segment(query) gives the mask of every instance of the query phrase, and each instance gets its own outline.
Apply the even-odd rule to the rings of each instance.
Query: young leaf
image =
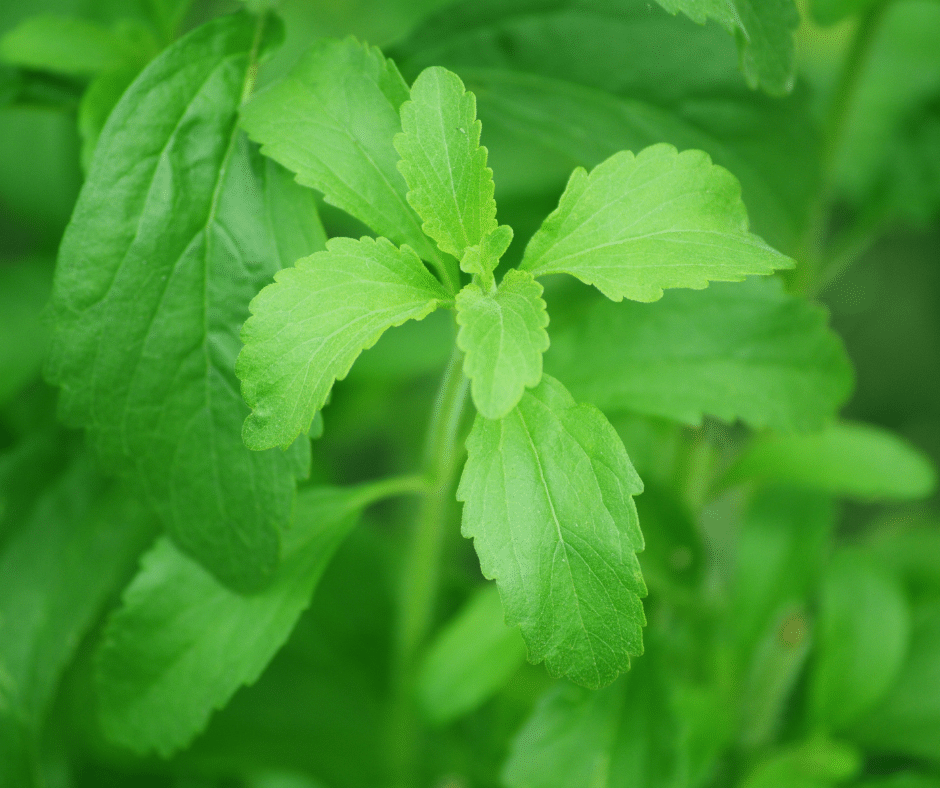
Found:
[[[143,558],[141,571],[124,593],[122,607],[112,616],[99,651],[97,681],[102,726],[110,739],[139,753],[155,751],[165,757],[185,745],[204,728],[213,710],[223,707],[241,685],[253,683],[290,634],[331,557],[354,524],[360,509],[369,502],[361,489],[310,488],[297,495],[295,524],[284,536],[284,556],[271,584],[262,592],[247,597],[228,589],[164,538]]]
[[[504,784],[510,788],[571,788],[576,785],[596,788],[676,788],[687,784],[683,779],[682,728],[668,689],[651,656],[647,655],[631,671],[611,686],[592,692],[561,682],[547,692],[515,740],[503,774]]]
[[[418,674],[417,687],[420,703],[428,719],[437,724],[447,723],[475,709],[504,685],[525,660],[525,646],[516,628],[508,628],[496,586],[488,585],[477,592],[437,636],[429,647]]]
[[[407,243],[424,259],[435,261],[439,255],[421,229],[420,220],[406,200],[407,184],[397,168],[398,156],[391,141],[401,127],[399,108],[408,99],[408,89],[392,60],[386,60],[377,49],[348,38],[342,41],[322,40],[312,47],[285,78],[257,94],[242,110],[241,123],[252,139],[262,144],[262,152],[296,173],[298,182],[322,191],[327,201],[359,219],[377,233],[399,244]]]
[[[272,211],[295,199],[313,217],[313,197],[296,184],[276,177],[235,126],[237,107],[253,68],[249,54],[256,36],[256,21],[244,14],[220,18],[190,33],[160,55],[125,93],[102,133],[90,172],[61,246],[51,305],[55,331],[46,374],[62,387],[60,412],[72,424],[86,426],[100,454],[111,466],[134,470],[144,492],[177,543],[225,581],[244,589],[258,589],[272,574],[279,556],[279,530],[289,521],[296,476],[305,475],[310,453],[305,438],[287,453],[252,454],[241,444],[241,425],[247,413],[234,372],[239,328],[246,318],[248,301],[283,264],[283,227]]]
[[[520,267],[536,276],[565,272],[593,285],[612,300],[654,301],[662,297],[664,288],[684,287],[702,289],[711,281],[740,281],[748,274],[769,274],[775,269],[793,267],[793,262],[747,231],[747,219],[737,180],[726,170],[713,164],[705,152],[691,150],[680,153],[670,145],[661,144],[648,147],[635,156],[624,150],[601,163],[589,174],[582,168],[575,169],[557,207],[528,244]]]
[[[837,495],[867,499],[906,500],[924,498],[934,490],[936,483],[936,472],[930,459],[895,434],[870,425],[840,422],[818,433],[768,436],[757,440],[726,473],[725,483],[736,483],[749,479],[782,483]]]
[[[488,419],[497,419],[507,415],[518,402],[526,387],[536,386],[542,377],[542,353],[550,346],[546,328],[549,320],[545,302],[540,298],[544,288],[526,272],[512,269],[505,276],[495,293],[486,293],[476,284],[467,285],[456,297],[457,321],[460,327],[456,343],[466,354],[463,371],[472,380],[472,397],[478,411]]]
[[[474,95],[466,91],[459,76],[442,68],[432,66],[421,73],[411,88],[411,100],[401,106],[402,133],[395,137],[394,144],[402,158],[398,166],[409,186],[408,201],[423,220],[424,232],[435,240],[442,251],[461,259],[468,247],[479,246],[497,227],[492,171],[486,166],[487,150],[479,145],[481,125],[476,118],[476,103]]]
[[[753,278],[738,284],[717,283],[702,291],[674,291],[653,305],[593,300],[585,309],[553,321],[552,345],[544,361],[552,374],[566,381],[575,395],[607,411],[627,410],[699,425],[705,413],[731,422],[738,418],[753,426],[792,430],[818,429],[833,418],[850,393],[854,374],[840,338],[826,326],[826,312],[803,299],[787,294],[777,278]]]
[[[708,19],[714,19],[738,40],[742,69],[751,87],[761,86],[770,93],[780,95],[792,90],[795,77],[795,63],[793,34],[801,19],[793,0],[657,0],[661,6],[674,14],[679,10],[701,25]]]
[[[644,547],[632,496],[643,488],[614,429],[594,406],[578,405],[559,382],[545,375],[538,387],[525,393],[517,406],[502,420],[489,420],[479,415],[467,440],[468,458],[456,497],[464,503],[462,534],[474,540],[484,576],[497,580],[509,624],[520,624],[531,662],[545,661],[549,671],[593,688],[604,686],[630,667],[630,656],[642,653],[641,629],[645,622],[641,599],[646,590],[635,553]]]
[[[327,244],[327,250],[298,261],[296,267],[285,269],[250,304],[252,315],[241,332],[244,344],[235,369],[241,379],[244,398],[254,411],[245,422],[243,434],[246,445],[255,450],[289,446],[299,434],[308,430],[315,415],[322,407],[336,379],[344,378],[360,352],[374,344],[385,330],[411,319],[420,319],[451,298],[408,246],[397,249],[387,240],[332,238]]]
[[[835,556],[823,580],[817,639],[817,655],[812,676],[810,699],[812,716],[821,729],[840,731],[873,706],[884,696],[896,679],[905,658],[910,634],[910,612],[903,590],[894,578],[858,552],[844,550]]]

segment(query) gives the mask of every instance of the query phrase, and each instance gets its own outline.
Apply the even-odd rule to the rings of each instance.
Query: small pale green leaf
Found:
[[[442,251],[461,259],[468,247],[477,246],[497,228],[492,171],[486,166],[487,150],[479,145],[481,124],[476,118],[476,100],[456,74],[439,67],[431,67],[421,72],[411,88],[411,100],[401,106],[402,132],[393,141],[402,158],[398,166],[409,186],[408,200],[422,219],[424,232],[435,240]]]
[[[275,283],[263,289],[250,304],[252,316],[245,324],[241,335],[245,346],[238,357],[236,372],[241,379],[243,395],[253,411],[244,424],[244,443],[254,450],[289,446],[297,436],[308,430],[316,413],[322,408],[335,380],[344,378],[358,355],[375,343],[385,330],[411,319],[420,319],[451,298],[409,247],[396,248],[387,239],[330,239],[327,250],[299,260],[295,267],[282,270],[275,277]]]
[[[502,605],[496,587],[489,585],[477,592],[436,637],[429,647],[418,673],[417,688],[420,703],[428,719],[437,724],[447,723],[473,710],[504,686],[511,676],[525,661],[525,646],[517,628],[506,627]]]
[[[818,429],[834,418],[851,393],[853,371],[840,338],[826,325],[826,312],[803,299],[787,294],[777,278],[752,278],[742,283],[717,283],[702,291],[673,291],[656,304],[615,303],[597,298],[583,309],[553,317],[552,346],[545,358],[547,370],[565,381],[576,397],[592,402],[607,412],[631,411],[699,425],[705,413],[729,421],[740,419],[753,426],[792,430]]]
[[[479,275],[487,281],[492,281],[492,273],[501,258],[508,248],[513,238],[513,229],[507,225],[501,225],[484,237],[481,243],[467,248],[460,262],[461,269],[468,273]]]
[[[51,15],[42,15],[28,18],[0,39],[0,60],[20,67],[69,74],[96,74],[121,68],[128,64],[129,56],[119,35],[97,22],[85,19]]]
[[[769,274],[775,269],[792,267],[794,263],[748,231],[747,217],[737,180],[728,171],[713,164],[707,154],[693,149],[680,153],[671,145],[657,144],[635,154],[623,150],[595,167],[589,175],[582,167],[574,170],[558,206],[528,243],[521,267],[537,276],[566,272],[597,288],[612,300],[656,301],[667,287],[703,288],[711,281],[740,281],[749,274]]]
[[[251,453],[241,442],[241,426],[249,412],[240,396],[234,369],[240,327],[248,315],[247,303],[286,261],[284,238],[296,222],[283,223],[278,215],[289,200],[312,210],[312,195],[289,179],[272,177],[272,168],[236,127],[237,108],[251,75],[257,23],[245,13],[216,19],[177,41],[151,63],[124,94],[102,131],[90,171],[61,244],[50,309],[54,328],[46,375],[61,387],[60,412],[72,425],[85,427],[107,465],[133,474],[177,544],[226,581],[243,589],[259,589],[272,574],[279,556],[279,531],[289,523],[296,478],[307,473],[310,445],[300,440],[289,452]],[[280,28],[271,22],[268,33],[276,40]]]
[[[486,293],[476,284],[467,285],[456,297],[457,321],[460,327],[456,343],[466,353],[464,372],[472,381],[472,397],[478,411],[488,419],[503,418],[518,402],[526,388],[536,386],[542,377],[542,355],[549,345],[549,337],[546,330],[549,320],[545,302],[541,297],[544,288],[527,272],[511,269],[494,292]]]
[[[644,547],[632,496],[643,490],[617,433],[595,407],[577,403],[558,381],[545,375],[538,387],[525,393],[517,406],[504,419],[490,420],[479,415],[467,440],[468,458],[456,497],[464,504],[462,533],[474,540],[484,576],[497,581],[509,624],[520,624],[531,662],[545,661],[551,675],[564,675],[589,688],[603,687],[629,668],[630,656],[642,653],[642,627],[646,622],[640,598],[647,594],[635,553]]]
[[[507,788],[571,788],[585,786],[596,788],[678,788],[689,784],[684,780],[683,736],[679,718],[668,688],[653,661],[655,657],[647,655],[613,685],[592,693],[563,681],[548,691],[514,741],[503,775]]]
[[[869,425],[841,422],[817,433],[767,436],[756,440],[749,450],[728,471],[725,479],[729,484],[751,479],[784,483],[833,494],[865,499],[910,500],[924,498],[934,490],[936,483],[936,472],[929,458],[894,433]]]
[[[407,184],[397,168],[398,156],[391,141],[401,127],[399,109],[408,97],[408,89],[393,62],[385,59],[379,51],[350,38],[342,41],[321,40],[308,51],[286,77],[260,92],[242,109],[241,122],[252,139],[262,144],[262,151],[295,173],[299,182],[323,192],[327,201],[362,221],[375,232],[399,244],[408,243],[423,259],[436,259],[439,255],[421,229],[420,220],[406,200]]]
[[[657,0],[661,6],[672,13],[681,11],[701,25],[708,19],[713,19],[727,29],[737,40],[740,51],[741,67],[751,87],[761,86],[769,93],[777,95],[791,92],[795,79],[795,51],[793,34],[800,21],[800,15],[793,0]]]
[[[835,556],[823,579],[810,698],[812,715],[819,728],[839,732],[879,701],[896,680],[906,655],[910,633],[910,614],[903,590],[897,580],[859,552],[844,550]]]
[[[141,570],[123,595],[122,604],[108,624],[98,655],[97,683],[102,726],[109,739],[140,753],[155,751],[165,757],[185,745],[204,728],[213,711],[224,706],[240,686],[253,683],[286,640],[301,612],[308,606],[313,591],[331,557],[354,524],[359,510],[369,501],[359,489],[309,488],[298,495],[294,525],[284,536],[284,556],[271,584],[264,591],[246,597],[227,588],[164,538],[143,558]]]

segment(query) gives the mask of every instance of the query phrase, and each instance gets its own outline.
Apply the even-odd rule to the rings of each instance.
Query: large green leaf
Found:
[[[681,11],[701,25],[708,19],[713,19],[723,26],[737,39],[741,53],[741,66],[752,88],[760,85],[772,94],[784,94],[792,89],[795,77],[795,50],[792,34],[801,20],[793,0],[658,0],[659,4],[672,13]]]
[[[486,293],[476,284],[467,285],[456,297],[457,320],[461,328],[456,343],[466,354],[464,370],[472,382],[472,397],[478,411],[488,419],[502,418],[517,404],[526,387],[536,386],[542,377],[542,353],[550,346],[546,328],[549,319],[545,303],[541,297],[544,288],[527,273],[513,268],[505,276],[496,291]]]
[[[258,450],[280,445],[285,448],[310,427],[311,421],[324,404],[335,380],[344,378],[361,351],[373,345],[385,330],[411,319],[420,319],[451,298],[409,247],[396,248],[386,238],[330,239],[327,250],[299,260],[296,267],[283,270],[250,304],[252,315],[241,332],[245,346],[238,358],[237,373],[242,380],[244,397],[253,410],[243,429],[247,446]]]
[[[895,578],[858,552],[845,550],[835,556],[823,580],[817,640],[817,653],[812,676],[811,708],[816,724],[823,729],[840,730],[878,702],[896,679],[906,655],[910,630],[910,612],[903,590]]]
[[[223,707],[240,686],[254,682],[289,635],[331,557],[355,523],[360,510],[375,496],[366,488],[309,488],[297,496],[295,523],[284,537],[284,556],[271,584],[264,591],[247,597],[227,588],[164,538],[143,558],[141,571],[124,593],[121,608],[111,617],[99,652],[97,682],[102,726],[110,739],[140,753],[153,750],[165,756],[184,746],[204,728],[213,710]]]
[[[868,424],[840,423],[816,433],[767,436],[757,439],[729,470],[724,479],[730,483],[751,479],[782,483],[832,494],[868,499],[906,500],[924,498],[932,492],[936,484],[936,472],[930,459],[897,435]]]
[[[402,105],[401,112],[403,132],[394,139],[395,146],[402,158],[398,166],[409,185],[408,200],[422,219],[424,232],[436,241],[442,251],[460,259],[468,247],[479,246],[497,227],[492,172],[486,165],[487,150],[479,144],[481,125],[476,118],[475,96],[465,90],[459,76],[442,68],[433,67],[422,72],[411,88],[411,100]]]
[[[282,252],[313,251],[321,241],[312,194],[277,174],[275,166],[254,152],[235,125],[238,105],[253,69],[249,54],[256,36],[254,19],[241,15],[215,20],[178,41],[152,63],[125,94],[102,133],[89,175],[62,243],[52,299],[54,334],[47,375],[62,388],[60,410],[70,424],[86,426],[99,452],[111,466],[134,469],[144,491],[178,544],[226,581],[242,588],[258,588],[272,575],[279,556],[279,531],[289,519],[296,477],[305,474],[310,452],[304,438],[288,452],[251,453],[241,444],[241,424],[247,414],[234,372],[239,328],[247,316],[249,300],[286,261]],[[306,217],[308,237],[284,243],[296,223],[281,224],[279,216],[290,202]]]
[[[699,26],[683,16],[674,17],[644,0],[505,0],[496,4],[467,0],[428,20],[393,51],[407,77],[430,65],[443,65],[457,72],[476,95],[502,215],[524,237],[534,230],[575,166],[592,167],[619,150],[638,150],[659,142],[703,150],[740,180],[754,230],[774,246],[791,252],[796,247],[818,188],[819,139],[805,89],[778,100],[749,89],[742,80],[732,42],[717,25]]]
[[[591,786],[595,788],[678,788],[685,785],[682,748],[682,727],[663,677],[652,662],[656,657],[648,654],[625,676],[609,687],[593,693],[562,681],[545,695],[514,742],[503,776],[507,788],[570,788],[574,786]]]
[[[525,661],[525,647],[517,629],[505,626],[503,609],[497,589],[490,584],[475,593],[465,605],[436,636],[429,646],[418,673],[417,690],[422,708],[429,720],[439,724],[449,722],[473,710],[504,686],[511,676]]]
[[[464,503],[462,534],[474,539],[484,576],[497,580],[509,624],[520,624],[531,662],[545,661],[549,672],[597,689],[630,667],[629,656],[642,653],[642,626],[646,623],[640,598],[647,593],[635,553],[644,547],[632,496],[643,489],[617,434],[596,407],[578,404],[557,380],[544,375],[539,386],[525,393],[517,406],[504,418],[492,421],[479,415],[467,440],[468,458],[456,497]]]
[[[575,169],[557,208],[528,243],[521,266],[536,276],[566,272],[597,288],[612,300],[654,301],[662,297],[664,288],[687,287],[701,290],[711,281],[740,281],[748,274],[769,274],[776,268],[791,268],[794,262],[767,246],[760,238],[748,232],[747,218],[738,183],[729,172],[715,165],[703,151],[679,151],[663,143],[645,149],[635,156],[626,150],[611,157],[588,173],[582,168]]]
[[[827,327],[825,311],[785,292],[778,279],[754,278],[739,284],[718,283],[701,292],[675,291],[653,306],[594,299],[584,308],[553,320],[552,345],[544,360],[550,372],[566,382],[575,395],[607,411],[626,410],[698,424],[706,413],[732,422],[737,418],[757,427],[797,430],[818,428],[833,418],[852,388],[852,369],[840,339]]]
[[[286,77],[260,92],[243,108],[241,123],[253,139],[262,144],[262,151],[296,173],[299,182],[322,191],[328,201],[365,223],[375,232],[400,244],[407,243],[424,259],[437,260],[439,255],[422,230],[420,220],[406,200],[407,185],[397,166],[399,158],[392,141],[401,128],[399,109],[409,96],[408,89],[393,62],[384,58],[378,50],[349,38],[342,41],[322,40],[313,46]]]

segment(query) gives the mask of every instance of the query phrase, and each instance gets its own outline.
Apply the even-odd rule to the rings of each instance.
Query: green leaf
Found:
[[[132,496],[101,480],[89,457],[81,455],[39,495],[28,515],[23,516],[0,554],[0,721],[18,719],[29,740],[36,736],[54,697],[62,675],[78,647],[110,596],[119,589],[136,557],[153,537],[153,520]],[[33,472],[49,468],[46,462]]]
[[[738,418],[753,426],[792,430],[818,429],[833,419],[852,391],[853,372],[840,338],[826,326],[826,312],[804,299],[787,294],[777,278],[753,278],[739,284],[715,284],[703,291],[675,291],[653,306],[594,299],[585,308],[553,319],[552,345],[544,361],[552,374],[566,381],[576,397],[592,402],[609,413],[619,410],[664,417],[698,425],[706,414],[732,422]]]
[[[870,425],[840,422],[818,433],[767,436],[756,440],[724,476],[727,483],[735,483],[750,479],[779,482],[830,494],[865,499],[909,500],[924,498],[932,492],[936,484],[936,473],[930,459],[895,434]]]
[[[87,19],[50,15],[29,17],[0,39],[0,60],[21,67],[70,74],[96,74],[121,68],[128,63],[129,55],[120,36],[101,24]]]
[[[82,96],[78,111],[78,128],[82,139],[81,160],[83,170],[88,173],[98,140],[109,116],[123,94],[137,76],[138,71],[134,66],[126,68],[102,74],[93,81]]]
[[[664,287],[705,288],[710,280],[740,281],[748,274],[769,274],[776,268],[792,268],[793,262],[747,231],[747,218],[737,181],[729,172],[711,163],[708,155],[698,150],[679,153],[671,146],[663,144],[647,148],[636,155],[624,150],[601,163],[589,174],[582,168],[575,169],[557,207],[528,244],[520,267],[538,276],[554,273],[568,273],[597,288],[615,302],[627,297],[639,301],[654,301],[662,297]]]
[[[476,100],[473,94],[466,91],[458,75],[439,67],[432,67],[422,72],[411,87],[411,100],[401,106],[402,133],[395,137],[394,144],[402,158],[398,166],[409,186],[408,201],[422,219],[424,232],[436,241],[441,251],[461,259],[468,247],[479,246],[497,227],[492,171],[486,166],[487,150],[479,145],[481,125],[476,118]]]
[[[779,750],[753,771],[741,784],[743,788],[779,788],[783,786],[790,788],[833,788],[856,775],[862,767],[862,756],[853,746],[843,743],[819,739],[804,742]]]
[[[0,263],[0,336],[4,337],[0,345],[0,404],[4,403],[40,371],[48,342],[48,329],[40,316],[51,289],[52,269],[50,261],[31,259],[9,263]]]
[[[654,656],[648,655],[613,685],[596,692],[587,691],[564,682],[558,684],[545,695],[515,740],[503,774],[507,788],[570,788],[575,785],[596,788],[679,788],[686,784],[681,750],[682,728],[664,679],[653,663]]]
[[[467,248],[460,262],[461,269],[468,273],[479,275],[488,284],[493,281],[492,273],[513,240],[513,229],[506,225],[501,225],[485,236],[479,244]]]
[[[322,40],[312,47],[285,78],[259,93],[242,110],[241,124],[253,139],[262,144],[262,152],[296,173],[298,182],[323,192],[327,201],[362,221],[375,232],[400,244],[408,244],[424,259],[434,261],[440,257],[420,227],[420,220],[406,200],[407,184],[397,168],[398,157],[391,140],[401,128],[399,108],[408,98],[408,89],[393,62],[384,58],[378,50],[349,38],[342,41]]]
[[[361,351],[372,346],[387,329],[413,319],[421,319],[451,298],[408,246],[397,249],[387,240],[332,238],[327,244],[327,250],[298,261],[296,267],[283,270],[250,304],[252,315],[242,330],[243,347],[236,368],[245,399],[254,411],[245,423],[243,434],[246,445],[255,450],[289,446],[299,434],[308,430],[315,415],[323,406],[335,380],[344,378]]]
[[[239,333],[251,298],[282,264],[283,232],[277,216],[286,201],[296,201],[313,220],[313,196],[292,182],[271,175],[272,169],[235,127],[237,107],[250,72],[256,21],[243,14],[218,19],[189,34],[160,55],[125,93],[103,131],[89,174],[61,246],[51,306],[55,330],[46,374],[61,387],[60,413],[70,424],[86,426],[96,447],[109,466],[132,471],[176,542],[225,581],[244,589],[257,589],[271,577],[278,560],[280,530],[289,520],[296,477],[305,475],[310,455],[305,438],[287,453],[252,454],[241,443],[241,426],[249,411],[240,397],[234,369]]]
[[[644,547],[632,496],[643,488],[615,431],[595,407],[577,403],[557,380],[545,375],[538,387],[525,393],[517,406],[503,419],[491,420],[478,416],[467,442],[468,458],[456,497],[464,504],[462,533],[474,540],[484,576],[497,580],[509,624],[520,624],[531,662],[545,661],[551,675],[564,675],[589,688],[604,686],[630,667],[629,656],[642,653],[641,629],[645,622],[641,599],[646,590],[635,553]]]
[[[516,628],[508,628],[504,622],[504,613],[497,589],[490,584],[475,593],[461,610],[444,627],[429,646],[418,673],[417,686],[419,700],[426,717],[435,724],[447,723],[472,711],[503,687],[525,661],[525,646]]]
[[[909,649],[897,680],[883,699],[853,726],[852,735],[869,749],[879,753],[893,753],[925,759],[935,764],[940,763],[940,604],[934,600],[915,608]]]
[[[896,679],[906,655],[910,631],[910,614],[903,590],[894,578],[858,552],[844,550],[835,556],[825,575],[822,588],[817,639],[817,652],[811,687],[811,708],[816,724],[823,729],[842,730],[881,699]]]
[[[824,25],[831,25],[847,16],[867,11],[877,0],[814,0],[811,4],[812,16],[820,23]]]
[[[536,386],[542,378],[542,353],[549,347],[549,338],[546,330],[549,320],[545,302],[541,298],[543,287],[526,272],[513,269],[507,272],[499,286],[494,292],[486,293],[476,284],[467,285],[456,297],[457,321],[461,328],[457,338],[458,347],[465,352],[464,372],[472,380],[472,397],[478,411],[488,419],[497,419],[506,416],[519,401],[526,387]]]
[[[742,69],[751,87],[761,86],[771,94],[783,94],[792,91],[795,78],[795,52],[793,34],[801,19],[793,0],[657,0],[662,7],[672,13],[681,11],[699,24],[704,24],[707,19],[713,19],[723,26],[737,39],[740,51]]]
[[[253,683],[288,637],[333,554],[355,523],[360,510],[371,501],[369,489],[309,488],[297,496],[295,524],[284,536],[284,557],[269,587],[250,597],[231,591],[164,538],[143,558],[141,571],[123,594],[122,606],[111,618],[98,654],[97,685],[102,726],[109,739],[140,753],[155,751],[165,757],[185,745],[204,728],[213,710],[223,707],[240,686]]]

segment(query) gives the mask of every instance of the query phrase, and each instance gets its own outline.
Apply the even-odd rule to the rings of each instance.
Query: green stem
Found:
[[[822,156],[822,176],[820,192],[807,227],[803,245],[801,271],[798,275],[797,288],[811,296],[816,294],[831,276],[825,273],[826,235],[829,228],[835,193],[839,150],[843,142],[851,108],[873,44],[885,13],[892,0],[878,0],[863,16],[856,31],[836,84],[825,123]]]
[[[391,727],[390,757],[394,784],[400,788],[413,788],[415,779],[418,727],[414,698],[414,682],[418,655],[431,627],[439,582],[441,557],[448,517],[454,498],[454,487],[463,451],[458,438],[467,400],[468,381],[462,373],[463,354],[455,348],[444,375],[427,437],[424,465],[426,487],[405,562],[395,657],[394,694]]]
[[[386,478],[373,482],[369,482],[358,485],[358,494],[352,503],[352,508],[362,508],[384,499],[405,495],[418,493],[422,494],[426,493],[428,486],[427,478],[423,475],[409,475]]]

